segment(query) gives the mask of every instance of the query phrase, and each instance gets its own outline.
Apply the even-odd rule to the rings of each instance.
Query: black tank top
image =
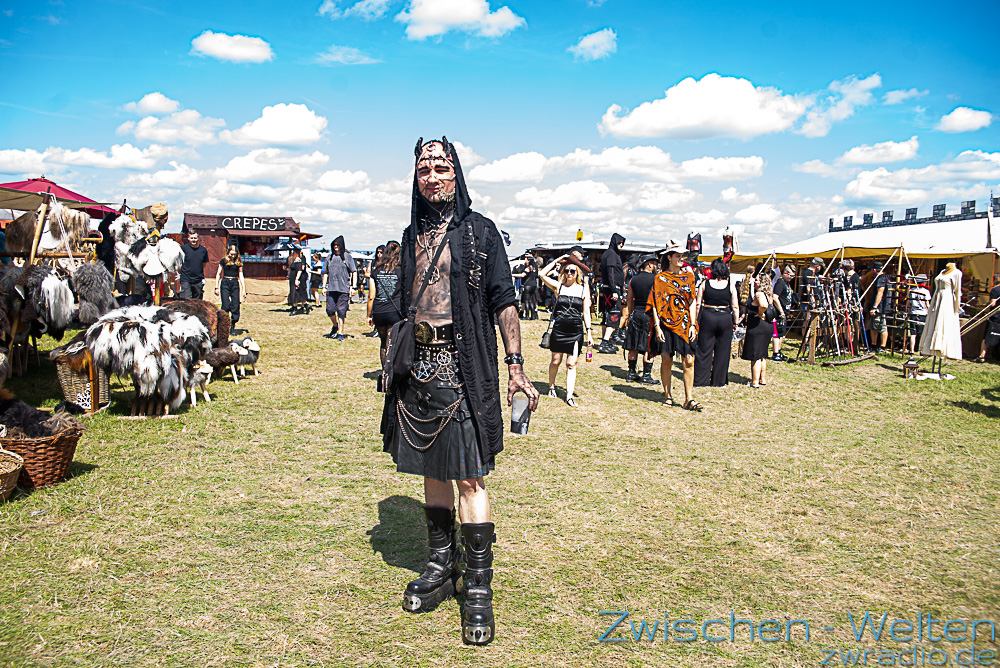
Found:
[[[224,258],[220,261],[223,271],[223,278],[238,278],[240,266],[229,262]]]
[[[632,290],[634,303],[634,310],[637,312],[644,312],[648,301],[648,297],[654,282],[654,274],[649,272],[640,272],[634,276],[629,284]]]
[[[709,306],[723,306],[721,307],[731,306],[731,286],[729,280],[727,279],[725,288],[719,289],[713,288],[710,281],[706,281],[703,296],[703,304]]]

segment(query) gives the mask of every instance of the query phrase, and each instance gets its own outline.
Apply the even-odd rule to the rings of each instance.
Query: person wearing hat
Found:
[[[674,354],[679,354],[682,359],[685,401],[682,405],[686,410],[699,411],[704,407],[692,398],[694,377],[695,343],[698,333],[696,315],[696,280],[693,272],[683,267],[683,246],[675,240],[669,240],[664,255],[665,269],[656,275],[645,310],[652,318],[652,330],[660,344],[661,362],[660,374],[666,401],[669,405],[675,405],[671,393],[671,373]]]
[[[165,204],[161,202],[158,202],[150,206],[150,213],[153,219],[155,225],[158,230],[163,230],[167,224],[168,218],[168,210]]]
[[[908,278],[908,290],[906,311],[907,315],[908,346],[904,346],[904,353],[916,354],[916,340],[922,335],[932,294],[927,286],[928,278],[925,274],[920,274]]]
[[[645,309],[653,284],[658,263],[654,254],[641,255],[634,263],[638,271],[629,282],[626,294],[625,306],[622,315],[622,326],[625,333],[623,345],[628,352],[627,357],[628,369],[627,382],[637,381],[647,385],[659,385],[660,381],[654,379],[651,375],[654,357],[659,353],[659,343],[657,338],[650,341],[650,318]],[[637,375],[637,363],[640,352],[644,354],[642,376]]]

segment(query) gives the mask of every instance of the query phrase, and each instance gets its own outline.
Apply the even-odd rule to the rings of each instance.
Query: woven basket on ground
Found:
[[[38,488],[62,482],[67,476],[82,430],[72,427],[50,437],[17,439],[13,438],[0,438],[0,447],[20,455],[25,462],[18,479],[18,484],[22,487],[29,488],[33,487]]]
[[[22,457],[15,453],[0,449],[0,501],[6,501],[14,489],[17,485],[19,475],[23,467],[24,461]]]
[[[86,371],[74,371],[67,362],[57,359],[56,364],[57,374],[65,399],[78,405],[88,411],[94,411],[110,401],[109,375],[102,369],[98,369],[97,387],[98,395],[96,402],[92,396],[90,374]]]

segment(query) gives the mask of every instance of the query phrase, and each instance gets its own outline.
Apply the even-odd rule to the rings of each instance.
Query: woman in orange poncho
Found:
[[[650,335],[650,343],[655,332],[661,353],[661,376],[666,402],[675,406],[671,394],[672,366],[674,353],[681,355],[683,368],[683,381],[685,400],[682,406],[688,410],[699,411],[704,407],[692,398],[697,332],[695,312],[696,308],[696,284],[694,272],[682,265],[682,247],[678,241],[670,240],[665,253],[666,269],[655,276],[645,311],[650,313],[653,324]]]

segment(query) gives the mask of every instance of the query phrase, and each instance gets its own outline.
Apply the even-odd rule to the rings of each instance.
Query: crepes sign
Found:
[[[235,216],[217,216],[217,224],[225,229],[232,230],[263,231],[295,231],[293,222],[289,218],[279,217]]]

